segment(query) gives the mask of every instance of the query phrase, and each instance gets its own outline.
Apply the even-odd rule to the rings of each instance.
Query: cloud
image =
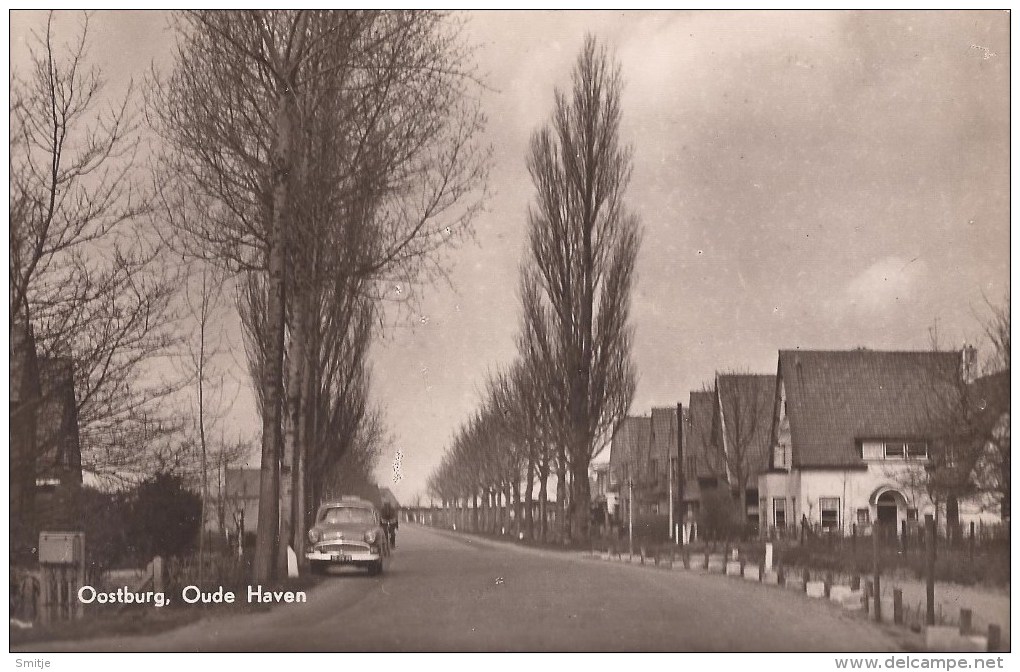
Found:
[[[909,259],[897,256],[888,256],[874,263],[850,281],[843,294],[844,305],[859,312],[870,313],[882,313],[900,308],[910,301],[914,299],[926,269],[925,263],[917,258]]]

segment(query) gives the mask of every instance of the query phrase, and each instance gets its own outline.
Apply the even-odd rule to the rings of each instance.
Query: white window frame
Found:
[[[828,529],[825,524],[825,511],[835,511],[836,516],[835,525],[831,528],[837,530],[841,529],[840,510],[840,506],[841,502],[839,497],[820,497],[818,501],[819,503],[819,522],[823,528]],[[830,504],[834,502],[835,504],[834,508],[825,506],[825,504]]]
[[[789,520],[787,516],[786,497],[773,497],[773,522],[775,527],[787,527],[789,524]],[[779,518],[778,513],[783,512],[783,522],[781,526],[779,523]],[[781,502],[783,506],[778,506]]]

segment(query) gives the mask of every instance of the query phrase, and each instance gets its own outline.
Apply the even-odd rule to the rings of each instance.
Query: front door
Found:
[[[877,522],[883,536],[888,536],[895,537],[897,532],[898,512],[898,507],[895,496],[892,492],[886,492],[879,497],[877,503]]]

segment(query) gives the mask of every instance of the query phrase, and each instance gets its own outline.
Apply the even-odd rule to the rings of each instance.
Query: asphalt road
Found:
[[[352,571],[332,576],[308,593],[308,603],[276,606],[272,611],[252,614],[211,615],[194,624],[154,636],[99,639],[31,646],[31,650],[104,651],[653,651],[682,652],[725,651],[897,651],[897,643],[877,627],[826,602],[778,588],[693,572],[667,571],[591,560],[570,554],[512,547],[405,524],[399,530],[398,547],[384,575],[376,578]]]

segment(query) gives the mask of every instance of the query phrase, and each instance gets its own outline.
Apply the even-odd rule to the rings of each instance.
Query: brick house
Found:
[[[973,350],[958,352],[895,352],[860,349],[849,351],[817,351],[785,350],[779,352],[767,471],[759,477],[761,526],[771,531],[795,528],[802,520],[814,528],[847,534],[853,529],[867,534],[875,522],[893,532],[916,524],[935,509],[923,486],[934,434],[932,415],[933,400],[952,394],[972,365]]]

